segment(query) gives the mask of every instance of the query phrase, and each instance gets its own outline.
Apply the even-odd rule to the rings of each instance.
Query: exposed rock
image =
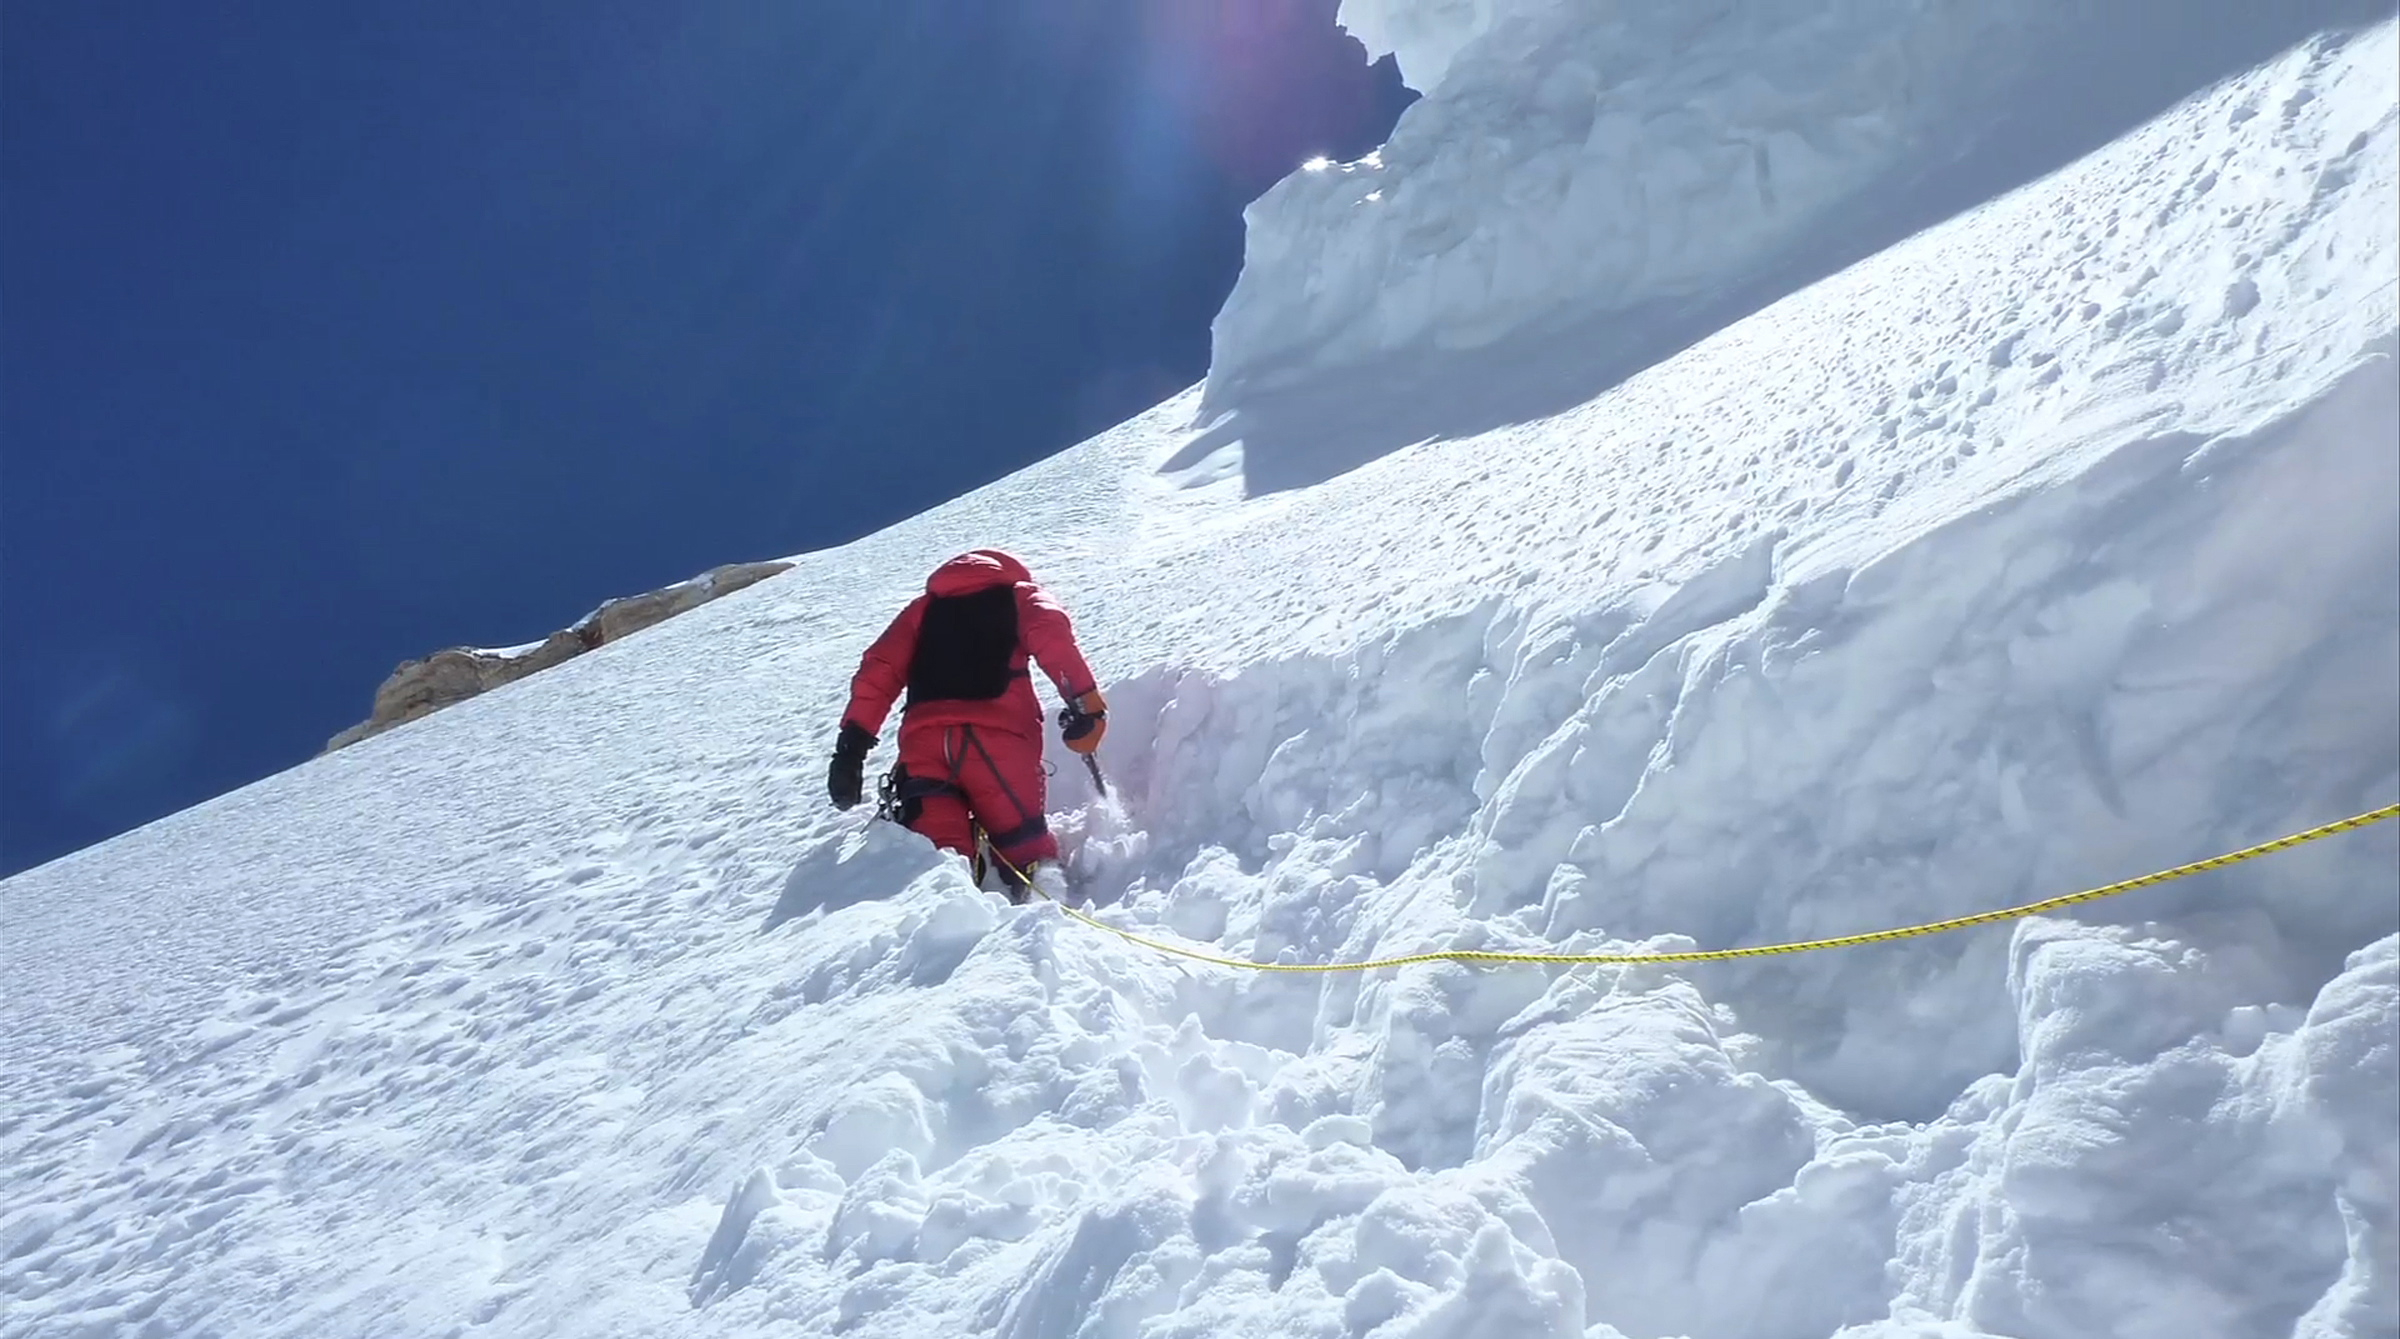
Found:
[[[697,578],[640,595],[611,600],[579,622],[574,630],[592,647],[614,641],[721,596],[743,588],[787,569],[791,565],[780,561],[722,565]]]
[[[612,599],[570,626],[533,645],[503,650],[452,648],[401,664],[376,692],[371,718],[332,737],[324,751],[330,752],[552,666],[788,569],[789,563],[769,561],[723,565],[690,580],[636,596]]]

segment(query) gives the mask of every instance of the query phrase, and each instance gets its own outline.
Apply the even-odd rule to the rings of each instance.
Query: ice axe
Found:
[[[1109,794],[1108,786],[1093,754],[1079,754],[1101,798],[1107,798]]]

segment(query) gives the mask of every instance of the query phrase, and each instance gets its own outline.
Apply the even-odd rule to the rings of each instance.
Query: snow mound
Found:
[[[1471,433],[1561,411],[1770,300],[2073,159],[2220,78],[2265,60],[2318,27],[2385,18],[2382,0],[2317,0],[2265,6],[2234,0],[2154,0],[2106,5],[2000,0],[1928,6],[1920,0],[1655,0],[1602,4],[1587,0],[1345,0],[1341,20],[1375,53],[1396,52],[1404,75],[1423,92],[1379,151],[1355,163],[1317,164],[1284,180],[1251,207],[1244,270],[1217,320],[1203,415],[1244,441],[1246,481],[1257,492],[1310,483],[1417,440]],[[1480,375],[1456,376],[1463,356]]]
[[[1112,688],[1111,804],[1063,765],[1051,800],[1075,894],[1110,924],[1268,961],[1314,962],[1449,947],[1600,949],[1753,943],[1884,927],[2028,900],[2219,852],[2400,798],[2400,35],[2390,23],[2271,61],[2049,179],[1831,277],[1558,416],[1392,454],[1315,487],[1246,498],[1189,394],[1046,463],[634,638],[9,882],[0,1035],[0,1334],[165,1337],[760,1335],[1425,1339],[2030,1339],[2389,1335],[2400,1322],[2400,823],[2020,925],[1799,957],[1671,969],[1424,966],[1322,977],[1207,969],[970,889],[959,863],[818,799],[831,729],[859,650],[937,561],[977,543],[1022,551],[1073,611]]]

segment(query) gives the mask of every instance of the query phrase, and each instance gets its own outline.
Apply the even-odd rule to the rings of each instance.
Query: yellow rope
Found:
[[[2400,816],[2400,804],[2394,804],[2247,848],[2143,876],[2027,904],[1906,927],[1815,940],[1740,948],[1658,953],[1543,953],[1461,949],[1433,951],[1353,962],[1313,963],[1269,963],[1223,956],[1124,930],[1064,903],[1019,870],[1017,875],[1071,918],[1135,944],[1167,954],[1219,966],[1270,972],[1305,973],[1360,972],[1429,962],[1640,965],[1717,961],[1791,954],[1912,938],[2031,916],[2223,868]]]

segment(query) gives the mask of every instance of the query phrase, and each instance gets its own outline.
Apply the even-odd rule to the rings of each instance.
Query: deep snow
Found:
[[[2070,891],[2387,803],[2400,794],[2400,385],[2395,373],[2398,47],[2393,26],[2292,52],[2050,178],[1806,289],[1566,413],[1393,454],[1313,487],[1244,498],[1241,441],[1192,428],[1197,392],[994,486],[631,639],[7,883],[0,1331],[12,1336],[992,1335],[1946,1339],[2389,1334],[2400,1328],[2400,824],[2024,925],[1805,958],[1677,970],[1420,967],[1318,980],[1182,966],[1037,908],[1009,910],[911,837],[822,805],[822,759],[857,652],[939,558],[987,542],[1018,550],[1070,606],[1111,689],[1113,807],[1062,766],[1053,794],[1077,893],[1118,923],[1259,957],[1316,960],[1435,947],[1732,944],[1877,928]]]

